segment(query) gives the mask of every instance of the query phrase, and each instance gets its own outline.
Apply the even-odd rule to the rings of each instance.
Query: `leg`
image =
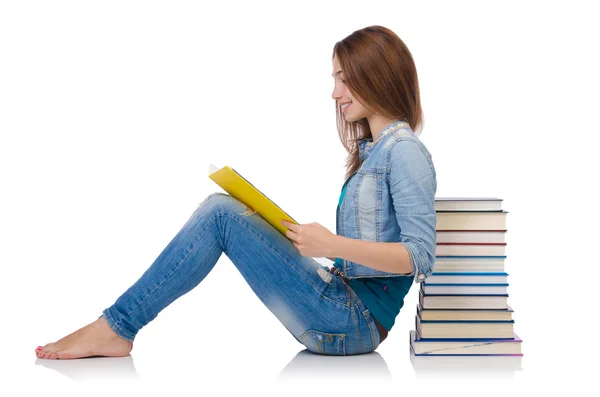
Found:
[[[376,326],[369,312],[342,279],[329,274],[327,269],[311,258],[301,256],[292,243],[257,214],[229,195],[217,193],[209,196],[196,210],[183,227],[139,280],[133,285],[110,307],[104,310],[100,320],[107,322],[114,333],[127,342],[132,342],[138,331],[153,319],[172,302],[198,285],[215,265],[222,252],[226,253],[259,298],[280,320],[296,339],[313,351],[326,354],[356,354],[374,350],[379,343]]]

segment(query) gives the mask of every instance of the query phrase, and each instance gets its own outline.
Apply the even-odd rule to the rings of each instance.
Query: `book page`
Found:
[[[215,172],[222,168],[224,168],[223,167],[212,164],[209,164],[209,169],[208,174],[209,176],[213,174]]]

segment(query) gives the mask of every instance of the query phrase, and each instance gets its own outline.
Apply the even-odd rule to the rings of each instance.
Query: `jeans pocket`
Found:
[[[345,340],[346,334],[328,333],[310,329],[306,331],[300,338],[301,343],[309,350],[314,353],[326,355],[345,355]]]

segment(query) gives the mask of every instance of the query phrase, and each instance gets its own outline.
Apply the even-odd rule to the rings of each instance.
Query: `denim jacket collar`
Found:
[[[393,122],[387,126],[379,133],[375,142],[373,142],[373,137],[363,138],[358,141],[359,155],[359,160],[362,161],[366,160],[366,159],[375,146],[382,141],[383,141],[385,136],[391,136],[390,133],[395,131],[401,128],[408,126],[408,123],[402,120],[398,120]]]

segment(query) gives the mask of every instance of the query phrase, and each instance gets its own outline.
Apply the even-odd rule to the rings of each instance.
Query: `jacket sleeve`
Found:
[[[410,275],[414,276],[416,282],[421,282],[431,275],[435,261],[436,239],[436,214],[434,206],[437,186],[436,173],[429,153],[420,146],[417,142],[409,140],[400,140],[391,150],[389,179],[391,196],[396,218],[400,229],[400,243],[404,245],[409,253],[413,271]]]

